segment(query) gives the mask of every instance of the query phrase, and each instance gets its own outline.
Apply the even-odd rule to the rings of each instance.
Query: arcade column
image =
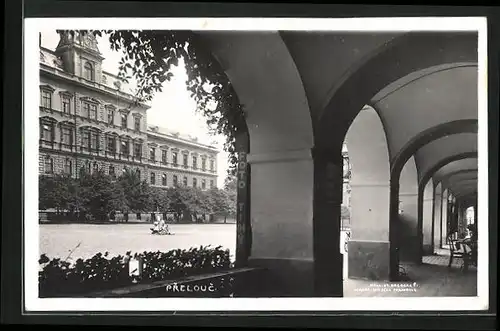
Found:
[[[247,161],[251,168],[250,201],[250,219],[249,226],[251,233],[251,245],[247,265],[251,267],[262,267],[267,269],[268,281],[273,284],[269,296],[342,296],[342,277],[341,262],[335,261],[339,253],[340,219],[340,204],[342,184],[341,177],[342,164],[327,162],[331,156],[320,154],[314,159],[310,149],[283,151],[261,154],[247,154]],[[338,208],[330,208],[329,198],[331,194],[335,205],[338,199]],[[338,274],[340,280],[339,284],[334,283]],[[315,184],[315,170],[319,178]],[[338,218],[332,217],[338,209]],[[337,174],[340,182],[337,186]],[[318,211],[313,214],[314,207]]]
[[[390,186],[388,181],[377,181],[373,179],[355,182],[351,182],[351,230],[352,236],[348,243],[348,277],[355,279],[389,280],[390,276],[390,253],[389,230],[389,206]]]
[[[429,181],[425,187],[423,192],[421,192],[422,204],[419,208],[421,208],[421,213],[422,233],[422,248],[421,257],[425,255],[432,255],[434,246],[433,245],[433,235],[432,231],[433,221],[433,208],[432,181]]]
[[[442,199],[441,184],[439,184],[435,187],[434,194],[434,202],[433,200],[434,205],[433,228],[434,248],[442,247],[441,236],[441,213]]]
[[[446,241],[447,234],[448,228],[447,230],[448,210],[448,190],[444,190],[442,197],[442,201],[441,208],[442,212],[441,213],[441,229],[440,233],[441,237],[441,246],[439,247],[443,248],[447,244]]]

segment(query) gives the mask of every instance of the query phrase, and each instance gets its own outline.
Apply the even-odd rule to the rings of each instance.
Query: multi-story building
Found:
[[[90,172],[100,169],[113,176],[117,176],[127,168],[137,171],[141,178],[154,186],[165,187],[177,185],[195,186],[204,189],[217,186],[217,158],[218,150],[212,146],[199,143],[196,138],[188,137],[154,126],[148,125],[147,116],[148,105],[137,101],[132,94],[123,91],[123,84],[117,76],[103,70],[102,65],[103,58],[97,46],[97,39],[90,34],[82,35],[77,33],[73,36],[66,32],[60,32],[60,41],[55,51],[40,47],[40,121],[39,174],[67,173],[75,178],[82,167]]]

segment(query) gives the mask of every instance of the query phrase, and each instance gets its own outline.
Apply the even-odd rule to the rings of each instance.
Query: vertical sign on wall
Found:
[[[246,266],[250,254],[251,242],[250,212],[249,203],[250,170],[250,167],[247,161],[247,157],[249,149],[249,143],[248,134],[245,133],[238,136],[236,140],[237,151],[238,153],[237,176],[237,210],[236,214],[237,230],[236,253],[236,266],[239,267]]]

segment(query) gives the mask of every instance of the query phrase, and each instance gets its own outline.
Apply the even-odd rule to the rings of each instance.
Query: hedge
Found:
[[[209,273],[226,270],[232,267],[229,250],[223,250],[221,246],[213,248],[200,246],[186,250],[177,249],[164,252],[145,252],[132,254],[129,250],[126,254],[108,258],[108,252],[98,253],[91,258],[84,260],[79,258],[74,264],[57,258],[51,259],[44,254],[41,255],[39,262],[41,269],[39,273],[39,297],[61,297],[86,294],[96,291],[101,291],[131,285],[135,283],[145,283],[163,280],[174,279],[185,276]],[[132,258],[143,261],[143,268],[140,276],[131,276],[129,270],[129,262]]]

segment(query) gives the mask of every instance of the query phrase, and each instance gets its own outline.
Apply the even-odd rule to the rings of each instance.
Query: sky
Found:
[[[179,61],[179,65],[172,68],[173,77],[170,82],[165,82],[161,93],[156,93],[151,103],[151,107],[147,112],[147,117],[148,125],[155,125],[166,128],[172,131],[176,131],[182,134],[198,137],[200,143],[213,144],[220,150],[217,161],[218,165],[218,179],[217,183],[218,187],[223,187],[224,180],[226,177],[228,154],[223,150],[223,144],[226,138],[220,135],[214,136],[210,135],[206,120],[203,115],[196,112],[196,104],[195,100],[191,98],[185,84],[187,77],[183,61]],[[103,70],[113,74],[118,74],[118,64],[121,58],[122,53],[110,49],[108,41],[105,36],[97,38],[99,50],[104,58],[102,65]],[[50,29],[42,30],[41,31],[41,46],[54,51],[59,41],[59,36],[55,30]],[[124,92],[132,92],[125,89]]]

